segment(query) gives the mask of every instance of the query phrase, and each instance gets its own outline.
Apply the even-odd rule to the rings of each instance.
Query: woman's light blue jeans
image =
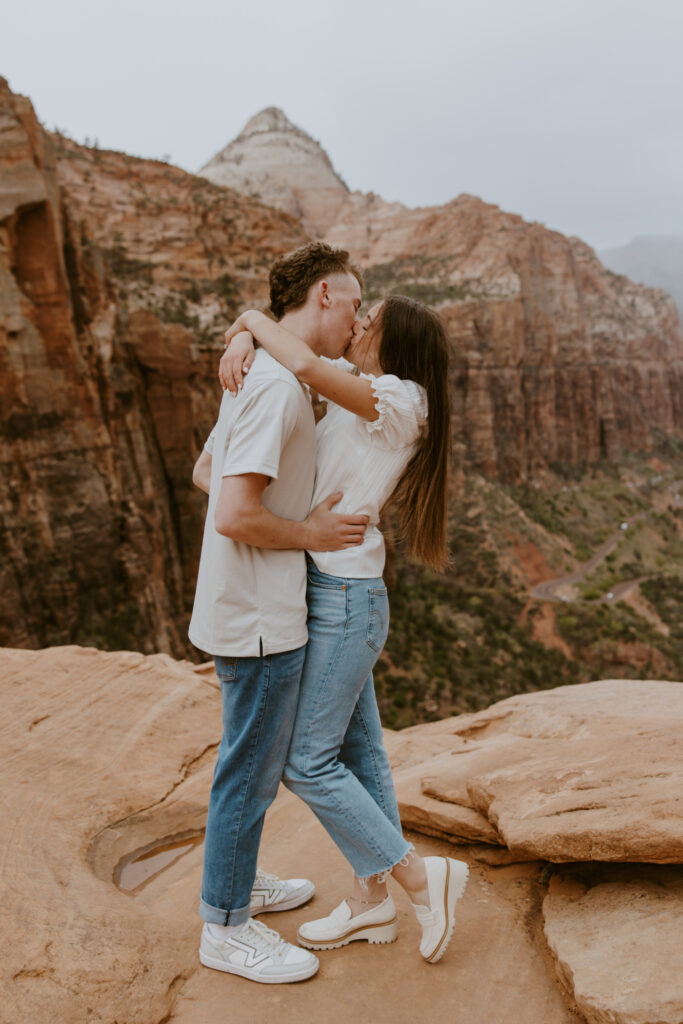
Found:
[[[348,579],[322,574],[308,556],[308,641],[295,724],[282,782],[308,804],[361,878],[387,871],[407,855],[411,847],[403,837],[388,757],[384,748],[372,672],[388,633],[389,613],[386,587],[382,579]]]

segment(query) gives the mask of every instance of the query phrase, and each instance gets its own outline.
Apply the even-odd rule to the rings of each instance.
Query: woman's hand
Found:
[[[235,326],[235,323],[226,333],[226,350],[219,363],[219,379],[223,390],[229,390],[231,394],[236,395],[243,385],[243,378],[254,361],[255,353],[252,334],[243,328],[229,336]]]

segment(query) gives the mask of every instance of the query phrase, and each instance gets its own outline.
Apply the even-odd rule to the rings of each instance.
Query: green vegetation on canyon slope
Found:
[[[554,472],[542,481],[509,486],[469,475],[451,501],[450,540],[452,568],[441,576],[411,565],[396,551],[388,569],[392,618],[389,639],[375,675],[384,722],[394,728],[480,708],[511,694],[604,677],[683,679],[683,499],[676,497],[676,481],[683,480],[683,446],[668,440],[656,457],[624,454],[619,466],[603,465],[583,474]],[[624,522],[631,522],[622,539],[566,601],[541,602],[531,599],[530,590],[536,582],[573,573]],[[611,604],[606,596],[620,581],[643,579],[634,596]]]

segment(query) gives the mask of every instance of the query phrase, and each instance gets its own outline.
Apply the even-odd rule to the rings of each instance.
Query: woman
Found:
[[[345,493],[340,513],[349,510],[370,517],[363,544],[337,551],[308,554],[308,642],[296,722],[283,778],[284,784],[308,803],[352,865],[355,873],[353,893],[327,917],[301,925],[298,942],[310,949],[334,948],[359,939],[386,943],[396,938],[396,908],[385,886],[388,873],[408,892],[423,930],[420,952],[432,964],[442,957],[452,933],[455,903],[466,886],[467,865],[448,858],[420,857],[403,836],[375,697],[372,670],[386,639],[389,618],[386,588],[382,579],[385,557],[384,540],[378,528],[380,511],[392,494],[399,505],[401,530],[414,557],[438,570],[446,564],[446,484],[449,434],[448,347],[441,321],[428,307],[402,296],[391,296],[374,306],[357,329],[344,356],[360,371],[356,376],[318,357],[300,339],[256,310],[244,312],[226,334],[229,346],[221,362],[221,382],[235,392],[253,356],[250,334],[276,359],[329,402],[327,414],[318,425],[314,505],[333,490]]]

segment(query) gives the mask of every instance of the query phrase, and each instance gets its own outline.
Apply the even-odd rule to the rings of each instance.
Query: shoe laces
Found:
[[[254,885],[257,885],[268,888],[281,887],[281,880],[275,875],[257,868]]]
[[[245,937],[248,935],[258,949],[269,954],[275,959],[279,959],[284,957],[290,944],[284,939],[274,930],[269,928],[257,920],[250,919],[247,928],[245,928]]]

